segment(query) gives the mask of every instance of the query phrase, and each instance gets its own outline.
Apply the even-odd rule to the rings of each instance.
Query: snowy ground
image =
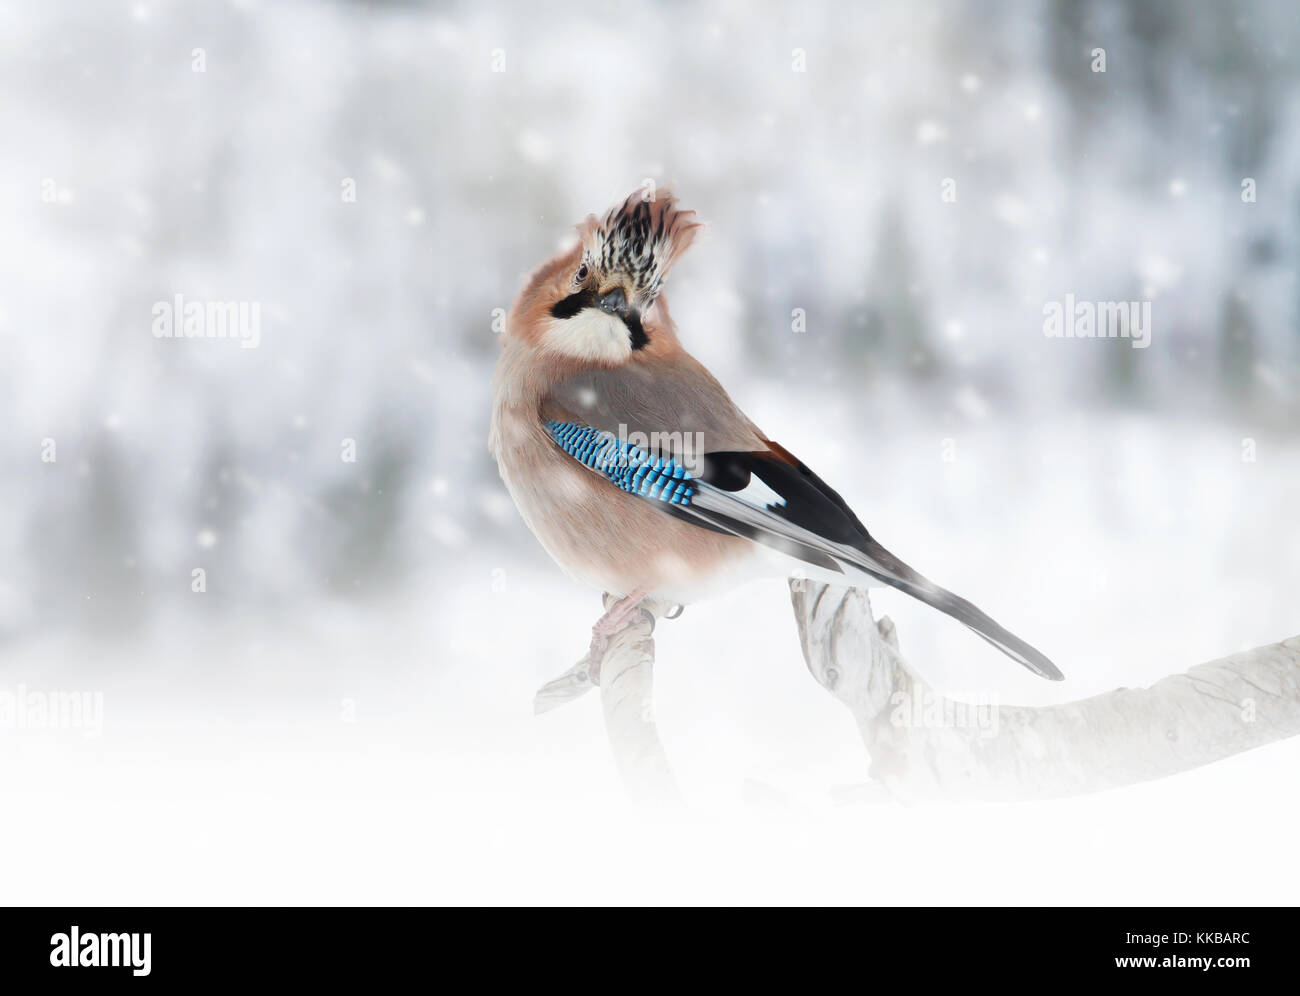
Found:
[[[5,686],[102,691],[103,731],[3,729],[7,853],[34,858],[11,863],[4,894],[9,902],[459,902],[1280,903],[1293,901],[1300,880],[1293,849],[1300,742],[1283,743],[1158,783],[1063,802],[969,807],[838,806],[830,789],[865,780],[865,757],[849,716],[806,675],[782,585],[759,582],[659,626],[656,706],[662,735],[689,802],[685,813],[633,810],[617,784],[594,695],[536,719],[531,694],[580,655],[597,600],[551,567],[519,528],[464,545],[393,597],[366,607],[312,603],[286,618],[213,619],[111,649],[53,637],[10,648]],[[1070,679],[1060,686],[1037,681],[925,609],[879,594],[876,610],[894,615],[908,658],[940,687],[1027,702],[1062,700],[1149,681],[1194,663],[1300,632],[1295,599],[1300,573],[1283,485],[1298,453],[1259,445],[1259,463],[1242,466],[1237,431],[1135,420],[1014,427],[990,425],[961,434],[957,462],[945,464],[920,430],[906,447],[881,438],[874,453],[908,492],[878,475],[828,472],[888,543],[1052,652]],[[847,469],[841,457],[780,433],[813,466]],[[1094,433],[1123,443],[1097,453],[1074,445]],[[763,402],[774,436],[786,412]]]

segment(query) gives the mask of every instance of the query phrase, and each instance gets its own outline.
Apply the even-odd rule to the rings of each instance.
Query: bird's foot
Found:
[[[646,607],[644,593],[636,592],[624,599],[605,594],[606,612],[592,628],[592,635],[588,653],[561,676],[549,682],[538,691],[534,699],[534,711],[539,714],[574,700],[598,686],[602,663],[614,640],[622,630],[636,622],[638,613],[644,616],[651,633],[655,627],[657,603],[652,603],[650,608]],[[675,618],[680,612],[680,605],[677,612],[665,614],[664,618]]]
[[[592,683],[598,685],[601,664],[609,648],[613,636],[625,628],[647,594],[643,589],[638,588],[627,596],[609,605],[606,612],[592,627],[592,636],[588,653],[588,673]],[[641,610],[643,614],[648,617],[653,629],[654,619],[653,614]]]

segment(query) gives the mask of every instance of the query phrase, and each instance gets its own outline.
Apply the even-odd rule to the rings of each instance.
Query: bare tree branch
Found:
[[[792,579],[791,595],[805,660],[814,678],[852,711],[870,758],[870,796],[904,800],[1020,800],[1070,796],[1155,779],[1187,770],[1300,733],[1300,637],[1201,664],[1142,689],[1119,689],[1071,703],[1042,707],[960,702],[938,695],[903,660],[890,619],[874,620],[867,591]],[[607,734],[624,784],[635,798],[679,801],[680,795],[652,716],[654,624],[671,607],[647,601],[612,638],[597,671]],[[596,688],[587,657],[537,692],[534,709],[540,714]]]
[[[872,778],[897,798],[1005,800],[1069,796],[1164,777],[1300,733],[1300,637],[1201,664],[1142,689],[1119,689],[1072,703],[1043,707],[959,703],[939,696],[903,661],[892,622],[874,620],[867,592],[792,579],[791,595],[806,662],[814,677],[853,712],[870,757]]]
[[[606,731],[623,783],[633,797],[642,800],[675,801],[681,798],[653,719],[654,625],[673,606],[647,599],[612,638],[597,668]],[[538,691],[534,701],[535,712],[540,714],[574,699],[596,686],[588,657],[584,656],[576,665]],[[608,594],[605,598],[607,610],[612,602]]]

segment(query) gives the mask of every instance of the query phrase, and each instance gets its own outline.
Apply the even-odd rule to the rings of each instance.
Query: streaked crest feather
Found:
[[[658,295],[670,268],[692,243],[702,225],[694,220],[695,212],[676,208],[677,200],[667,188],[660,188],[649,194],[642,188],[611,209],[601,219],[592,214],[578,227],[585,261],[605,274],[620,273],[630,281],[632,290],[642,307],[648,307]]]

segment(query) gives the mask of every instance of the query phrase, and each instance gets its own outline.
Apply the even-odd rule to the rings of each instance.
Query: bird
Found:
[[[589,661],[596,667],[610,639],[647,598],[684,607],[761,574],[777,571],[854,586],[895,588],[957,620],[1037,676],[1060,681],[1064,675],[1049,658],[969,602],[930,581],[877,542],[842,497],[785,447],[763,433],[680,340],[663,289],[667,276],[702,231],[694,211],[682,209],[670,189],[645,186],[577,226],[577,240],[531,272],[506,316],[503,343],[493,379],[489,446],[507,490],[526,524],[557,564],[573,578],[607,593],[607,610],[593,627]]]

